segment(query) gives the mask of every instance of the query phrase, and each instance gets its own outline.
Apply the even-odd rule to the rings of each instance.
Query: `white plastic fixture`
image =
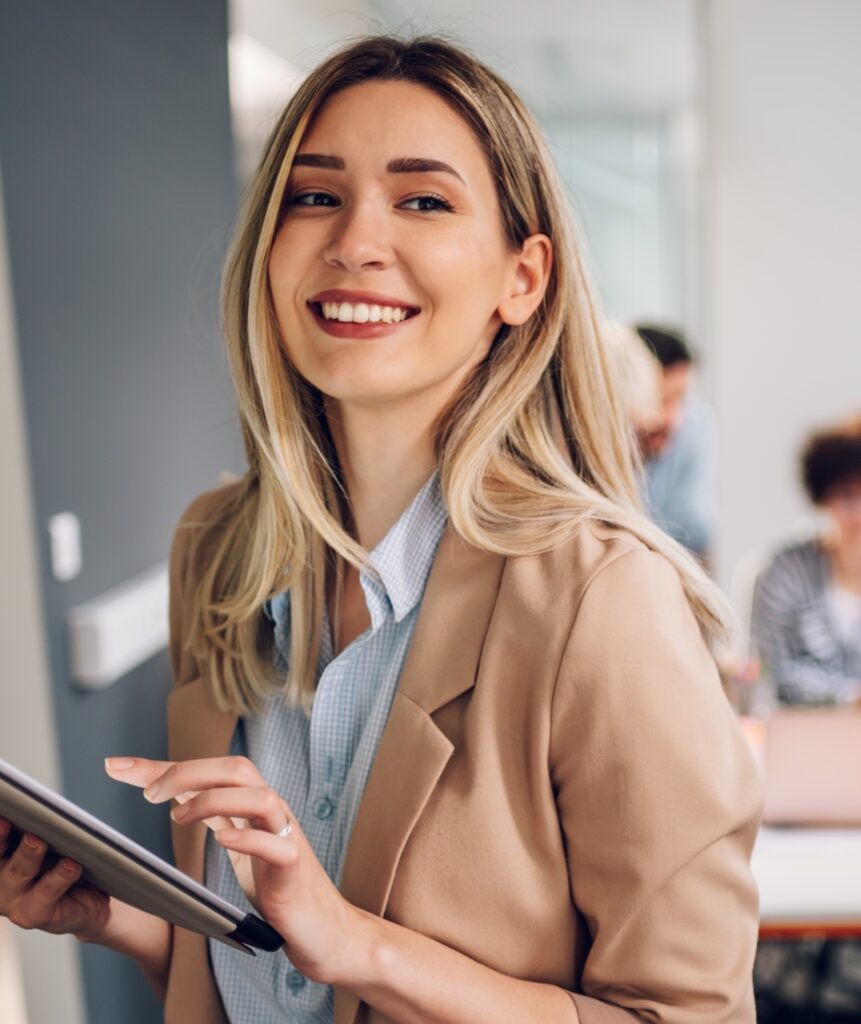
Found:
[[[84,604],[68,609],[67,616],[72,679],[85,689],[96,689],[106,687],[164,648],[168,641],[168,566],[163,563]]]
[[[60,512],[48,518],[49,549],[52,575],[56,581],[65,582],[75,578],[81,571],[82,560],[80,520],[73,512]]]

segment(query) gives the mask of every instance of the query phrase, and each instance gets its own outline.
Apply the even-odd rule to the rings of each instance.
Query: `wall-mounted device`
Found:
[[[168,566],[163,563],[84,604],[68,609],[67,616],[72,677],[81,686],[88,689],[97,689],[107,686],[165,647],[168,640]]]

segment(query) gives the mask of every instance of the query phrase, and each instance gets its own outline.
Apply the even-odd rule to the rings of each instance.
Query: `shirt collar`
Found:
[[[396,621],[400,622],[420,601],[447,519],[441,491],[438,473],[434,472],[401,516],[371,553],[367,564],[360,575],[374,626],[378,624],[376,620],[375,598],[388,600]]]
[[[418,603],[423,593],[429,572],[447,520],[438,474],[434,472],[383,539],[372,551],[360,577],[374,628],[381,622],[390,606],[396,622],[400,622]],[[263,606],[264,612],[274,625],[278,661],[286,664],[289,656],[289,591],[284,591],[266,600]]]

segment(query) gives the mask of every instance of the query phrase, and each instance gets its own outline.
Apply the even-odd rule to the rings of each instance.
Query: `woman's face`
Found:
[[[406,82],[368,82],[347,88],[324,103],[302,141],[288,182],[283,216],[270,255],[269,282],[278,324],[289,358],[298,371],[325,394],[341,402],[372,406],[426,395],[442,409],[485,355],[502,322],[522,322],[537,305],[540,295],[524,315],[524,294],[530,289],[518,254],[511,251],[504,238],[494,185],[486,158],[466,122],[429,88]]]

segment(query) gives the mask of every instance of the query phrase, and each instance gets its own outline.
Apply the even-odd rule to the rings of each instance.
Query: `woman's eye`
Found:
[[[439,196],[431,194],[416,196],[404,201],[401,205],[406,208],[419,212],[452,211],[454,207],[447,200]]]
[[[328,207],[337,205],[337,199],[329,193],[321,192],[310,192],[296,195],[290,199],[290,206],[297,207],[311,207],[324,206]]]

